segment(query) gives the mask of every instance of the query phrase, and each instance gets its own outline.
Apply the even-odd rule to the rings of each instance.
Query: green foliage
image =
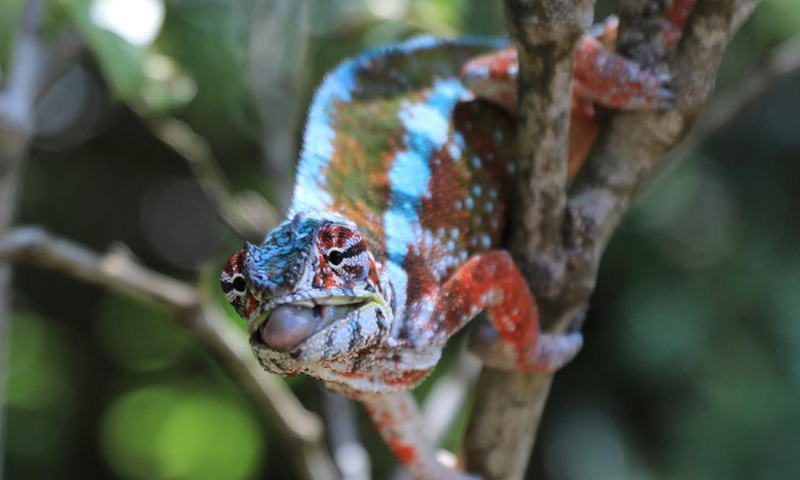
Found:
[[[68,14],[71,25],[77,30],[91,51],[116,97],[120,100],[131,103],[134,108],[141,109],[144,114],[168,112],[187,103],[194,95],[194,82],[182,72],[180,67],[174,59],[162,54],[154,43],[155,37],[162,25],[165,7],[161,0],[138,0],[128,3],[118,0],[60,0],[60,4]]]
[[[5,445],[9,454],[26,462],[52,465],[62,459],[68,444],[67,423],[76,410],[73,385],[76,378],[74,356],[70,343],[62,341],[69,338],[64,330],[35,315],[18,313],[11,316],[8,361],[9,368],[4,403],[7,426]]]
[[[105,414],[101,433],[103,451],[112,468],[125,478],[142,479],[175,479],[208,480],[225,478],[232,480],[252,478],[262,459],[264,440],[262,432],[252,420],[246,409],[224,397],[199,385],[172,384],[148,386],[127,393],[114,401]]]

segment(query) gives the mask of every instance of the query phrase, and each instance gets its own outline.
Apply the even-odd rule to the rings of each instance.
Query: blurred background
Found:
[[[607,251],[587,322],[585,351],[556,378],[528,478],[559,480],[788,480],[800,478],[800,86],[800,73],[769,79],[764,65],[778,53],[798,55],[800,35],[800,4],[795,0],[765,0],[728,49],[718,79],[719,101],[732,106],[745,94],[741,87],[758,74],[769,81],[767,91],[748,102],[729,124],[716,128],[684,156],[665,165],[620,228]],[[147,266],[190,282],[204,282],[216,297],[219,267],[244,241],[218,214],[173,143],[204,137],[238,195],[233,199],[253,212],[249,232],[275,221],[287,202],[305,113],[312,91],[327,70],[360,50],[425,33],[451,38],[463,34],[504,35],[502,3],[479,0],[51,0],[46,13],[46,32],[63,50],[81,49],[39,98],[36,134],[18,209],[18,223],[38,225],[100,251],[122,243]],[[4,471],[7,479],[289,479],[293,476],[279,448],[275,429],[195,339],[176,324],[170,313],[42,269],[16,268],[5,399]],[[7,74],[22,0],[0,0],[0,80]],[[359,407],[355,415],[378,479],[387,477],[393,460]],[[320,390],[312,379],[287,380],[307,407],[320,412]],[[418,391],[421,396],[454,363],[452,350],[439,372]],[[597,19],[614,11],[614,3],[600,2]],[[448,444],[452,447],[467,418],[463,413]]]

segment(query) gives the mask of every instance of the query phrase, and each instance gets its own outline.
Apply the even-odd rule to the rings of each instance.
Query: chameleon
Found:
[[[247,324],[253,351],[266,372],[284,375],[308,374],[341,395],[361,401],[396,458],[419,479],[463,480],[476,477],[442,465],[437,459],[410,391],[434,369],[448,339],[483,311],[493,328],[478,330],[498,346],[483,362],[491,367],[538,372],[553,371],[568,363],[582,347],[581,333],[548,334],[539,330],[535,297],[502,242],[513,197],[508,185],[514,172],[517,59],[507,39],[466,38],[454,41],[420,37],[389,47],[367,51],[341,64],[325,78],[312,101],[304,134],[292,204],[286,219],[258,244],[247,243],[224,264],[220,282],[226,298]],[[574,65],[573,108],[569,150],[569,176],[575,175],[598,133],[595,105],[618,109],[655,110],[670,107],[671,94],[660,77],[608,50],[617,26],[609,20],[581,40]],[[689,13],[666,22],[664,43],[674,46]],[[683,9],[691,0],[675,0]]]

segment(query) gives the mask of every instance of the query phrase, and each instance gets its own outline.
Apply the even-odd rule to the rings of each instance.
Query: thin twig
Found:
[[[275,424],[292,457],[298,476],[310,480],[332,480],[337,478],[336,469],[324,446],[322,424],[314,414],[306,410],[281,380],[264,372],[252,354],[244,334],[227,320],[223,312],[198,294],[198,290],[190,285],[146,268],[137,262],[125,251],[120,249],[100,255],[73,242],[56,237],[37,227],[20,227],[0,236],[0,261],[24,262],[63,272],[73,277],[140,300],[163,305],[173,310],[180,324],[197,337],[228,369],[261,408],[268,419]]]
[[[28,154],[30,140],[34,133],[34,106],[46,63],[46,55],[40,34],[44,4],[44,0],[30,0],[25,3],[19,29],[14,42],[9,78],[0,94],[0,232],[9,229],[13,223],[19,191]],[[11,277],[12,273],[10,265],[0,262],[0,398],[4,398],[6,367],[6,334],[11,298]],[[2,478],[4,449],[0,440],[0,478]],[[3,439],[4,422],[2,409],[0,409],[0,439]]]
[[[323,387],[319,386],[323,396],[326,430],[330,447],[333,457],[342,476],[343,480],[371,480],[371,464],[369,456],[359,437],[354,405],[353,401],[343,397]]]
[[[520,74],[517,153],[518,170],[516,189],[518,206],[513,215],[510,249],[540,304],[540,315],[550,317],[550,300],[559,296],[566,275],[562,234],[566,200],[568,132],[571,102],[572,57],[578,42],[592,22],[594,0],[546,0],[505,0],[509,28],[519,54]],[[542,383],[541,377],[517,372],[504,372],[484,367],[478,383],[478,389],[463,448],[463,458],[468,471],[481,474],[487,480],[517,479],[523,476],[546,395],[548,382]],[[533,403],[530,399],[538,391],[540,400]],[[540,391],[540,384],[544,385],[544,395]]]
[[[800,67],[800,35],[795,35],[770,51],[765,60],[744,77],[744,81],[740,82],[730,90],[717,95],[710,107],[698,124],[684,140],[674,149],[669,153],[664,163],[670,165],[699,148],[707,139],[727,125],[738,114],[746,107],[752,104],[768,91],[775,84],[795,73]]]
[[[147,113],[140,113],[141,118],[149,125],[152,132],[162,141],[185,159],[194,176],[222,219],[235,231],[244,238],[252,240],[259,239],[277,223],[278,215],[275,209],[261,196],[254,192],[236,195],[232,193],[230,184],[216,159],[208,142],[194,131],[187,123],[175,118],[167,117],[148,118]]]

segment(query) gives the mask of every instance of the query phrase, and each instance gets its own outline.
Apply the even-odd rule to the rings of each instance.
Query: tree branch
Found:
[[[567,151],[571,98],[572,56],[579,40],[591,24],[594,0],[571,1],[567,0],[534,1],[528,0],[506,0],[506,9],[510,30],[519,54],[519,98],[516,190],[521,207],[514,211],[511,250],[515,255],[534,291],[543,293],[563,276],[563,263],[561,259],[562,226],[566,196]]]
[[[540,303],[543,315],[549,308],[547,301],[558,296],[566,274],[562,233],[566,198],[567,152],[571,96],[572,60],[577,43],[591,24],[594,4],[592,0],[573,1],[557,0],[542,1],[522,0],[506,0],[509,28],[519,51],[520,72],[518,136],[518,208],[514,214],[510,249]],[[522,478],[549,386],[547,377],[485,368],[480,376],[477,394],[463,448],[467,471],[479,473],[489,480]]]
[[[665,163],[670,164],[684,157],[691,152],[696,150],[712,135],[723,128],[745,108],[753,103],[769,90],[772,86],[789,76],[796,73],[800,66],[800,35],[796,35],[770,51],[765,60],[750,72],[739,85],[726,92],[718,94],[703,117],[680,144],[668,154]]]
[[[519,230],[512,237],[511,252],[517,254],[526,277],[537,276],[530,284],[540,303],[540,320],[545,329],[564,332],[584,308],[594,287],[601,257],[614,229],[657,164],[694,124],[711,96],[718,64],[727,43],[758,2],[753,0],[722,0],[699,2],[676,55],[669,65],[676,97],[674,109],[665,112],[645,113],[618,112],[613,115],[584,167],[565,198],[566,211],[549,201],[560,195],[546,196],[536,193],[537,189],[548,192],[564,188],[564,179],[557,179],[548,168],[554,165],[556,153],[549,143],[528,131],[525,119],[538,114],[532,108],[552,108],[566,112],[568,97],[560,96],[553,101],[565,102],[559,106],[526,102],[530,85],[521,80],[521,122],[519,139],[521,162],[531,161],[528,153],[544,147],[552,161],[544,162],[534,159],[523,177],[543,173],[542,186],[534,179],[521,184],[520,208],[524,211],[513,226]],[[487,480],[522,479],[552,379],[552,374],[531,374],[484,369],[479,381],[477,396],[464,447],[468,471],[481,472]],[[511,15],[511,31],[518,45],[523,44],[518,37],[536,35],[530,32],[554,20],[545,14],[547,8],[541,5],[534,18],[523,20]],[[620,31],[620,42],[624,45],[628,34],[647,46],[654,32],[647,30],[647,23],[628,22],[628,30]],[[661,60],[660,55],[645,48],[634,51],[635,59],[656,67]],[[530,7],[526,0],[507,0],[509,13]],[[642,9],[640,0],[629,0],[622,10]],[[560,74],[554,71],[539,72],[548,83]],[[520,63],[534,50],[520,48]],[[538,237],[545,234],[554,236],[548,241]],[[537,206],[532,200],[549,202]],[[566,146],[566,136],[559,140]]]
[[[318,387],[322,393],[324,406],[324,414],[328,442],[337,466],[344,479],[351,480],[371,480],[371,462],[367,451],[360,439],[358,429],[354,401],[341,396],[320,385]]]
[[[197,181],[224,222],[241,236],[250,240],[260,240],[264,233],[276,225],[278,220],[278,214],[273,206],[255,192],[248,192],[238,195],[233,194],[229,183],[213,154],[211,147],[205,139],[199,135],[185,122],[171,117],[149,118],[145,112],[139,112],[140,117],[147,123],[153,133],[163,142],[184,158]]]
[[[264,372],[252,354],[244,333],[227,321],[224,312],[202,297],[193,286],[148,269],[135,261],[122,249],[99,255],[75,243],[51,235],[38,227],[21,227],[0,236],[0,261],[24,262],[63,272],[75,278],[140,300],[163,305],[173,310],[179,323],[199,339],[221,362],[250,395],[271,423],[275,424],[292,457],[296,471],[300,478],[311,480],[331,480],[339,477],[323,443],[323,429],[320,420],[312,413],[306,410],[281,380]]]

